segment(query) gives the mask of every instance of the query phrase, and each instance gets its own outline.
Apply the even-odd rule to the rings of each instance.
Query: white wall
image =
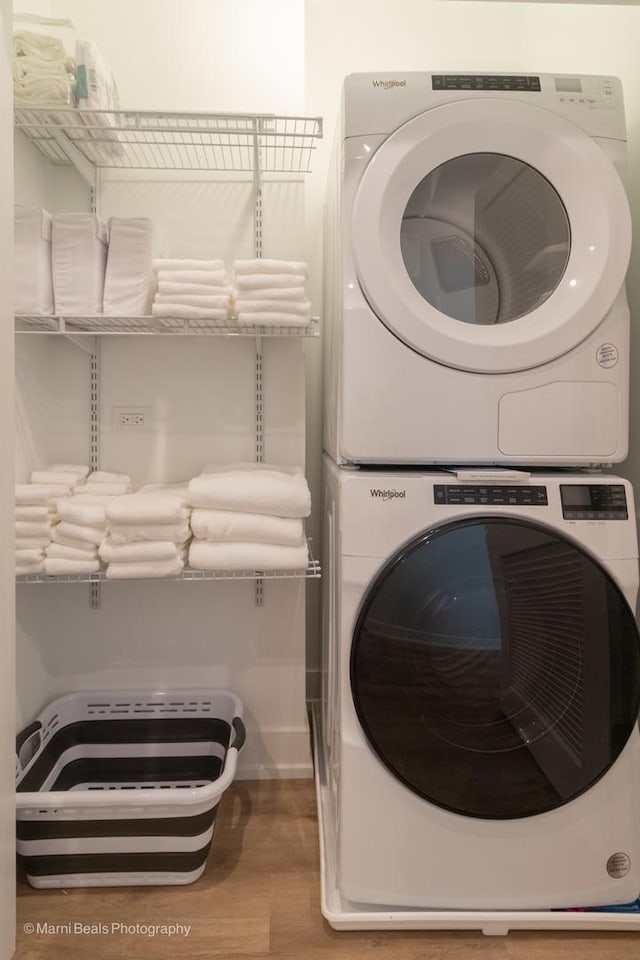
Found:
[[[7,28],[11,12],[10,2],[0,0],[0,170],[0,260],[5,266],[0,294],[0,407],[5,414],[0,421],[0,448],[4,452],[0,462],[0,542],[5,545],[0,555],[0,726],[0,960],[9,960],[15,948],[15,818],[14,795],[15,770],[14,591],[14,569],[11,545],[13,537],[13,419],[9,413],[13,407],[13,292],[10,271],[5,268],[13,259],[12,212],[12,173],[13,169],[10,34]]]

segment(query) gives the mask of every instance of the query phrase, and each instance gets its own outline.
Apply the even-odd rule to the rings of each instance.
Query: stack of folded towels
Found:
[[[13,81],[14,101],[16,106],[29,107],[55,104],[63,106],[75,106],[75,60],[69,56],[61,40],[46,34],[25,30],[20,30],[13,33]]]
[[[191,534],[189,523],[190,509],[187,505],[187,483],[171,485],[159,484],[145,486],[135,493],[115,498],[109,504],[106,511],[109,524],[108,535],[100,547],[100,557],[107,564],[106,577],[110,579],[135,579],[177,576],[182,572],[187,549]]]
[[[114,498],[131,490],[129,475],[97,471],[88,475],[85,482],[75,488],[74,495],[58,503],[59,522],[52,532],[52,542],[48,549],[44,565],[45,573],[52,575],[97,573],[100,569],[99,549],[107,534],[107,507]]]
[[[311,315],[310,311],[311,305],[306,292],[306,282],[310,273],[305,262],[270,259],[234,260],[235,289],[234,294],[236,320],[241,325],[251,325],[306,327],[310,323]]]
[[[311,506],[309,489],[301,468],[258,463],[237,463],[206,466],[200,475],[191,479],[188,485],[188,501],[193,507],[191,526],[194,536],[189,552],[189,565],[195,569],[225,571],[303,570],[308,566],[308,549],[301,519],[309,515]]]
[[[43,470],[32,471],[30,483],[17,484],[15,488],[15,549],[16,575],[22,575],[46,572],[46,553],[50,547],[60,516],[59,507],[62,500],[70,499],[75,489],[82,485],[89,468],[73,464],[52,464]]]
[[[152,306],[152,315],[167,323],[176,319],[190,321],[192,325],[203,326],[226,325],[230,320],[232,291],[223,260],[200,260],[156,259],[153,263],[158,288]]]

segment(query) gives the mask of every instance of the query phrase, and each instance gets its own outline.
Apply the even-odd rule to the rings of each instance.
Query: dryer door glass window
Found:
[[[457,157],[444,163],[426,176],[414,190],[405,209],[401,225],[401,253],[410,279],[421,295],[442,313],[466,323],[489,325],[509,322],[530,312],[543,303],[554,291],[565,271],[570,251],[570,229],[566,210],[557,192],[546,178],[529,165],[512,157],[490,153],[476,153]]]
[[[615,762],[637,722],[640,692],[640,646],[634,616],[620,590],[600,565],[574,544],[540,525],[515,519],[469,519],[446,525],[413,541],[387,564],[369,589],[354,631],[351,658],[351,685],[357,715],[371,746],[390,772],[418,795],[447,810],[477,818],[510,819],[540,814],[563,805],[590,788]]]

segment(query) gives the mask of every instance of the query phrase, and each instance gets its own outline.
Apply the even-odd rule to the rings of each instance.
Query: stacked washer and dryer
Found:
[[[625,190],[626,134],[621,84],[603,76],[402,73],[350,75],[345,81],[326,207],[325,315],[323,691],[316,736],[324,914],[334,927],[478,927],[493,933],[519,926],[633,926],[638,918],[615,909],[640,895],[640,641],[634,613],[638,590],[638,548],[632,486],[606,469],[626,458],[628,439],[629,314],[624,284],[631,246],[630,212]],[[570,910],[606,906],[604,913]]]

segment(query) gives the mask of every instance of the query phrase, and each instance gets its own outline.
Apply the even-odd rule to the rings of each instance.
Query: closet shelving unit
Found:
[[[254,256],[262,257],[263,199],[263,174],[268,173],[303,174],[309,172],[316,141],[322,137],[322,119],[261,114],[216,114],[143,111],[89,111],[58,107],[33,108],[16,108],[13,122],[52,165],[73,166],[88,184],[90,212],[97,212],[103,170],[172,171],[204,175],[214,172],[250,173],[253,181]],[[152,317],[106,317],[16,316],[16,334],[64,336],[87,352],[90,358],[90,469],[99,469],[100,377],[100,343],[103,336],[250,336],[256,340],[255,386],[256,462],[263,460],[263,337],[319,337],[319,321],[315,316],[305,328],[281,327],[244,327],[232,321],[225,325],[205,325],[201,321],[163,320]],[[257,581],[256,601],[262,603],[262,579],[320,577],[320,566],[310,553],[309,565],[305,571],[256,571],[206,572],[186,569],[176,580],[252,579]],[[88,582],[92,584],[92,605],[98,606],[100,582],[112,582],[102,573],[90,575],[48,576],[39,574],[18,576],[18,582]]]

